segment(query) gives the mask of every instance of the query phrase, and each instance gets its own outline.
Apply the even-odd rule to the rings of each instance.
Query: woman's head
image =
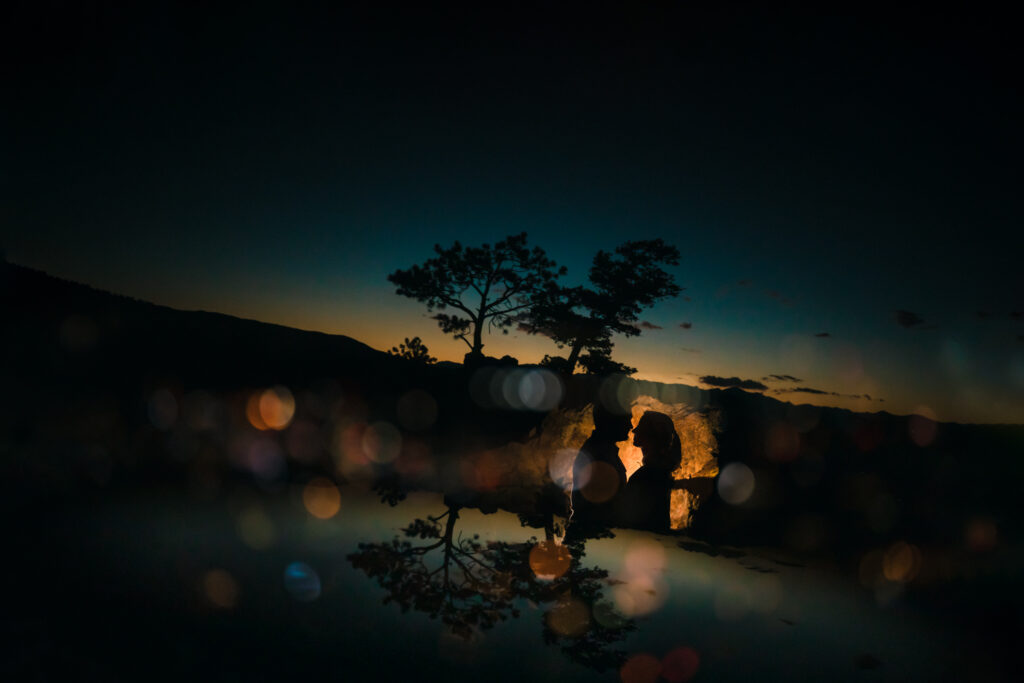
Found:
[[[648,411],[642,415],[637,425],[633,430],[633,444],[643,452],[643,465],[669,471],[677,468],[681,461],[681,445],[673,423],[670,417],[666,414],[654,411]]]

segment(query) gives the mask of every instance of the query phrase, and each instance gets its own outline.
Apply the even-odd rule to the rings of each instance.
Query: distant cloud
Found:
[[[781,295],[778,291],[774,290],[766,290],[767,297],[768,296],[772,298],[778,299],[782,296]]]
[[[908,328],[916,327],[924,323],[923,319],[914,312],[903,310],[896,310],[896,320],[899,325]]]
[[[726,378],[708,375],[700,377],[700,382],[712,386],[726,388],[737,388],[753,390],[767,390],[768,387],[760,382],[749,379],[741,379],[737,377]]]
[[[802,379],[786,374],[773,374],[765,377],[762,379],[769,381],[773,380],[778,381],[784,381],[798,383],[803,381]]]
[[[680,347],[681,350],[687,353],[702,353],[701,349],[694,348]]]
[[[663,329],[662,327],[654,324],[648,321],[641,321],[639,325],[644,329],[653,330],[659,330]]]
[[[751,280],[748,279],[738,280],[737,285],[743,287],[749,286],[751,284]]]
[[[795,388],[785,388],[775,389],[773,393],[777,394],[796,393],[802,393],[816,395],[833,396],[843,398],[874,400],[869,394],[845,394],[834,391],[828,391],[807,387],[799,387]],[[884,399],[876,399],[879,401],[884,401]]]
[[[821,332],[816,334],[815,333],[815,337],[820,338],[827,338],[833,336],[828,332]]]
[[[680,328],[688,330],[692,328],[692,322],[683,322],[679,324]]]
[[[686,302],[692,302],[692,298],[688,296],[684,296],[683,299]]]

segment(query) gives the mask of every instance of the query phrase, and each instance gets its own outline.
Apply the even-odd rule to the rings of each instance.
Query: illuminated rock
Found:
[[[576,453],[593,431],[593,406],[588,404],[578,408],[560,408],[549,413],[538,430],[522,443],[513,443],[470,457],[480,459],[485,455],[491,471],[497,473],[487,479],[489,493],[496,497],[496,504],[511,510],[536,508],[537,491],[549,491],[555,487],[568,491],[572,485],[572,463]],[[672,474],[677,483],[671,499],[672,528],[681,529],[689,525],[692,513],[713,491],[718,469],[714,419],[698,401],[672,401],[673,396],[663,400],[646,393],[630,396],[629,405],[634,427],[645,412],[651,410],[667,414],[672,420],[681,443],[682,462]],[[642,465],[642,452],[632,445],[631,439],[619,444],[619,455],[629,477]],[[635,383],[642,391],[648,383]]]

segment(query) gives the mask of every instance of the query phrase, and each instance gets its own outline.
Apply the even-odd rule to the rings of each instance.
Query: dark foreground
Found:
[[[1004,680],[1005,657],[952,595],[964,587],[946,585],[941,596],[911,590],[871,591],[847,573],[772,551],[711,547],[685,538],[616,530],[613,537],[551,539],[508,513],[458,509],[451,525],[441,495],[418,494],[392,508],[366,492],[343,489],[338,513],[325,520],[312,515],[331,512],[331,501],[303,500],[301,488],[273,499],[242,488],[208,503],[173,494],[103,500],[74,508],[37,509],[20,521],[15,550],[6,561],[4,680],[482,680]],[[995,603],[998,579],[976,581]]]

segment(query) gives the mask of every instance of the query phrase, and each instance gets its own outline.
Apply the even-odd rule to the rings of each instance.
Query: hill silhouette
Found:
[[[410,487],[425,485],[444,489],[463,473],[466,457],[535,435],[543,423],[544,411],[513,410],[472,400],[474,369],[454,364],[426,365],[391,356],[345,336],[310,332],[203,311],[182,311],[94,289],[13,264],[1,264],[0,312],[5,322],[2,351],[7,365],[0,417],[3,481],[8,504],[36,496],[63,495],[95,480],[104,486],[183,485],[205,477],[217,481],[251,474],[230,461],[247,399],[270,386],[285,385],[298,397],[296,419],[317,424],[313,456],[288,463],[286,478],[301,478],[317,472],[334,475],[338,432],[346,423],[401,422],[397,405],[411,390],[426,392],[436,403],[436,419],[414,428],[405,443],[428,449],[435,461],[432,478],[416,480],[388,465],[373,464],[368,471],[397,497]],[[702,391],[689,387],[630,381],[635,393],[684,395],[715,420],[719,470],[737,462],[750,469],[756,481],[753,496],[737,505],[712,495],[690,532],[720,541],[786,545],[811,552],[860,549],[901,538],[948,544],[960,543],[975,520],[998,525],[1000,533],[1017,537],[1022,508],[1015,491],[1023,475],[1024,426],[935,424],[923,418],[796,405],[737,389]],[[196,401],[220,410],[217,425],[187,430],[161,429],[153,424],[152,397],[161,390],[174,397],[182,420]],[[593,403],[600,391],[601,378],[577,375],[570,379],[561,409]]]
[[[13,264],[3,264],[0,303],[9,332],[3,337],[7,357],[23,359],[11,366],[16,376],[64,381],[101,379],[104,385],[141,378],[175,377],[183,383],[201,382],[210,388],[231,388],[253,384],[304,380],[341,370],[369,375],[387,361],[387,355],[349,337],[312,332],[205,311],[183,311],[104,291]]]

